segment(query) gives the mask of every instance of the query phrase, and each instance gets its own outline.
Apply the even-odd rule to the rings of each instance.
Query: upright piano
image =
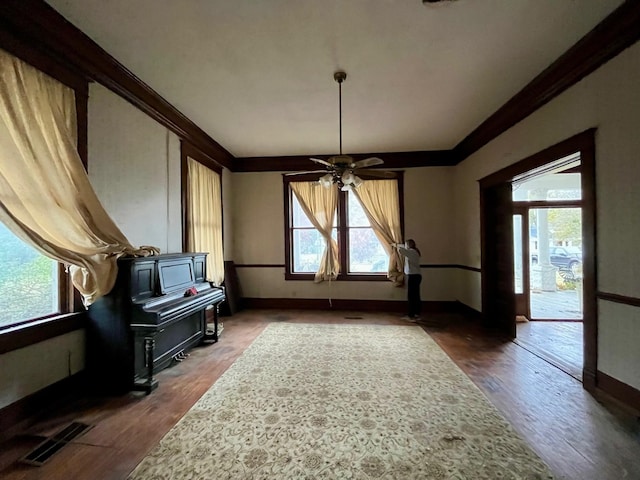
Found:
[[[92,385],[102,392],[118,394],[133,390],[151,391],[158,385],[153,375],[184,354],[187,349],[207,340],[217,341],[219,304],[225,300],[224,287],[215,287],[206,281],[206,253],[201,253],[161,254],[148,257],[123,257],[118,260],[118,273],[115,285],[111,292],[94,303],[88,308],[87,349],[87,367]],[[213,329],[207,329],[207,313],[213,313]]]

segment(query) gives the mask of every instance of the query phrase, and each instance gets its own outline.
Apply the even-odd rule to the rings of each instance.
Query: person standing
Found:
[[[402,318],[412,321],[420,320],[421,307],[420,288],[422,277],[420,267],[420,261],[421,253],[413,239],[408,239],[405,244],[394,244],[393,246],[397,249],[399,253],[405,257],[404,272],[407,278],[407,291],[408,312],[407,316]]]

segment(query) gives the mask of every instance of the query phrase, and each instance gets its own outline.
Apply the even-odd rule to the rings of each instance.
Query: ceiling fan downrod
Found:
[[[346,72],[342,71],[336,71],[334,74],[334,79],[339,85],[339,148],[339,153],[341,157],[343,153],[342,146],[342,112],[341,89],[341,84],[345,81],[347,76]]]

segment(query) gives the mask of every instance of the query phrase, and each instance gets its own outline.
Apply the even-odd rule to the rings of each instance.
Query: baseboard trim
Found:
[[[583,387],[589,392],[593,394],[597,389],[597,372],[590,368],[584,366],[582,374],[582,379]]]
[[[21,430],[33,423],[39,414],[56,406],[61,405],[74,398],[85,389],[86,382],[84,370],[71,376],[65,378],[41,390],[19,400],[1,409],[0,410],[0,443],[16,435]]]
[[[373,311],[394,312],[403,313],[406,309],[406,301],[380,300],[336,299],[329,300],[325,299],[291,298],[248,298],[246,297],[242,299],[242,308],[259,309],[289,309],[312,310],[344,310]],[[422,303],[423,312],[455,312],[459,310],[458,302],[452,301],[426,301]]]
[[[640,412],[640,390],[639,390],[612,377],[598,370],[597,373],[597,390],[601,391],[636,412]]]
[[[459,301],[455,301],[456,307],[456,311],[466,317],[472,318],[475,320],[482,320],[482,313],[479,311]]]

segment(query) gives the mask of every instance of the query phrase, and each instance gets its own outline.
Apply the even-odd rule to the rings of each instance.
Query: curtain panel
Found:
[[[114,285],[117,273],[117,258],[123,255],[148,255],[160,252],[156,247],[133,247],[105,211],[92,187],[77,150],[77,130],[74,91],[66,86],[4,51],[0,50],[0,219],[15,235],[47,256],[70,266],[72,282],[82,295],[85,307],[109,292]]]
[[[207,280],[219,287],[224,280],[224,263],[222,233],[221,176],[192,158],[187,157],[188,183],[188,213],[187,217],[188,241],[188,249],[192,252],[207,252]]]
[[[338,243],[331,237],[337,208],[338,198],[337,185],[333,184],[330,189],[318,186],[317,182],[291,182],[290,187],[298,200],[302,209],[312,224],[320,233],[324,239],[325,245],[318,270],[313,281],[317,283],[328,280],[335,280],[339,273],[340,268],[338,254]]]
[[[398,184],[397,180],[374,180],[372,181],[365,181],[357,188],[351,190],[361,204],[375,234],[389,257],[387,278],[397,286],[402,286],[404,282],[403,259],[395,248],[392,248],[392,244],[401,242],[401,229]]]

